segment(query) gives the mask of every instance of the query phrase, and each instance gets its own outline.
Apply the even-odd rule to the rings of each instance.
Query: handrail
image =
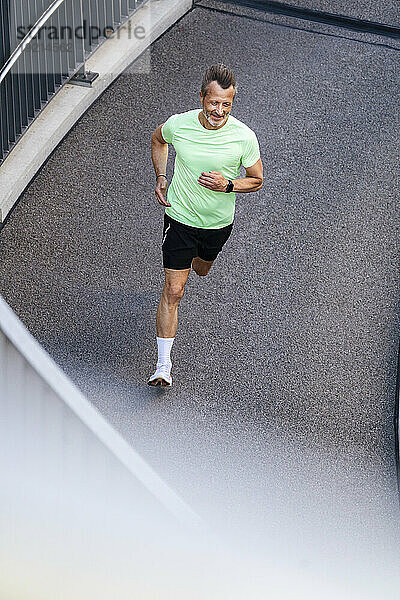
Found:
[[[58,8],[65,0],[55,0],[46,10],[37,21],[30,31],[26,35],[21,42],[17,46],[0,71],[0,84],[2,82],[25,49],[41,28]]]
[[[99,74],[86,71],[87,58],[110,37],[110,33],[118,30],[146,0],[62,0],[47,0],[39,2],[39,9],[37,0],[22,0],[18,2],[12,1],[17,5],[14,10],[5,12],[4,16],[5,25],[0,24],[0,45],[5,51],[0,53],[0,165],[31,124],[63,85],[69,82],[90,87]],[[164,0],[167,5],[178,3],[178,0]],[[191,0],[179,0],[186,7]],[[28,5],[28,13],[21,5]],[[4,203],[0,199],[1,211]],[[4,216],[0,214],[0,223]]]

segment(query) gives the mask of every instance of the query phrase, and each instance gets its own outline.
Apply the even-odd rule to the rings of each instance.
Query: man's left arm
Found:
[[[256,163],[249,167],[245,167],[246,173],[245,177],[232,180],[233,184],[233,192],[241,193],[258,191],[262,187],[263,183],[263,167],[261,159],[260,157]],[[206,173],[204,171],[198,179],[199,184],[213,191],[225,192],[229,180],[224,177],[220,172],[214,171]]]

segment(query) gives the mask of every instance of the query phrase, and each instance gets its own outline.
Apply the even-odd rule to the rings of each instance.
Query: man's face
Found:
[[[204,97],[200,91],[200,96],[202,104],[204,116],[212,127],[219,127],[225,123],[232,108],[234,97],[234,90],[233,85],[226,89],[223,89],[216,81],[212,81],[208,88],[207,93]]]

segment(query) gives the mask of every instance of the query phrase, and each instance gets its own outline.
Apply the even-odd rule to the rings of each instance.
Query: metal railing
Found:
[[[101,43],[131,16],[131,14],[147,0],[1,0],[0,8],[0,163],[33,120],[64,83],[68,81],[81,70],[85,75],[85,61]]]

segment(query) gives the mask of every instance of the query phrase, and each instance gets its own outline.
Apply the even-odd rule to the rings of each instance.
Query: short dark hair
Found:
[[[236,95],[237,87],[236,80],[232,71],[232,70],[222,63],[218,63],[208,67],[204,74],[201,86],[201,92],[204,98],[208,91],[209,86],[212,81],[216,81],[223,89],[226,89],[233,85],[234,90],[234,95]]]

